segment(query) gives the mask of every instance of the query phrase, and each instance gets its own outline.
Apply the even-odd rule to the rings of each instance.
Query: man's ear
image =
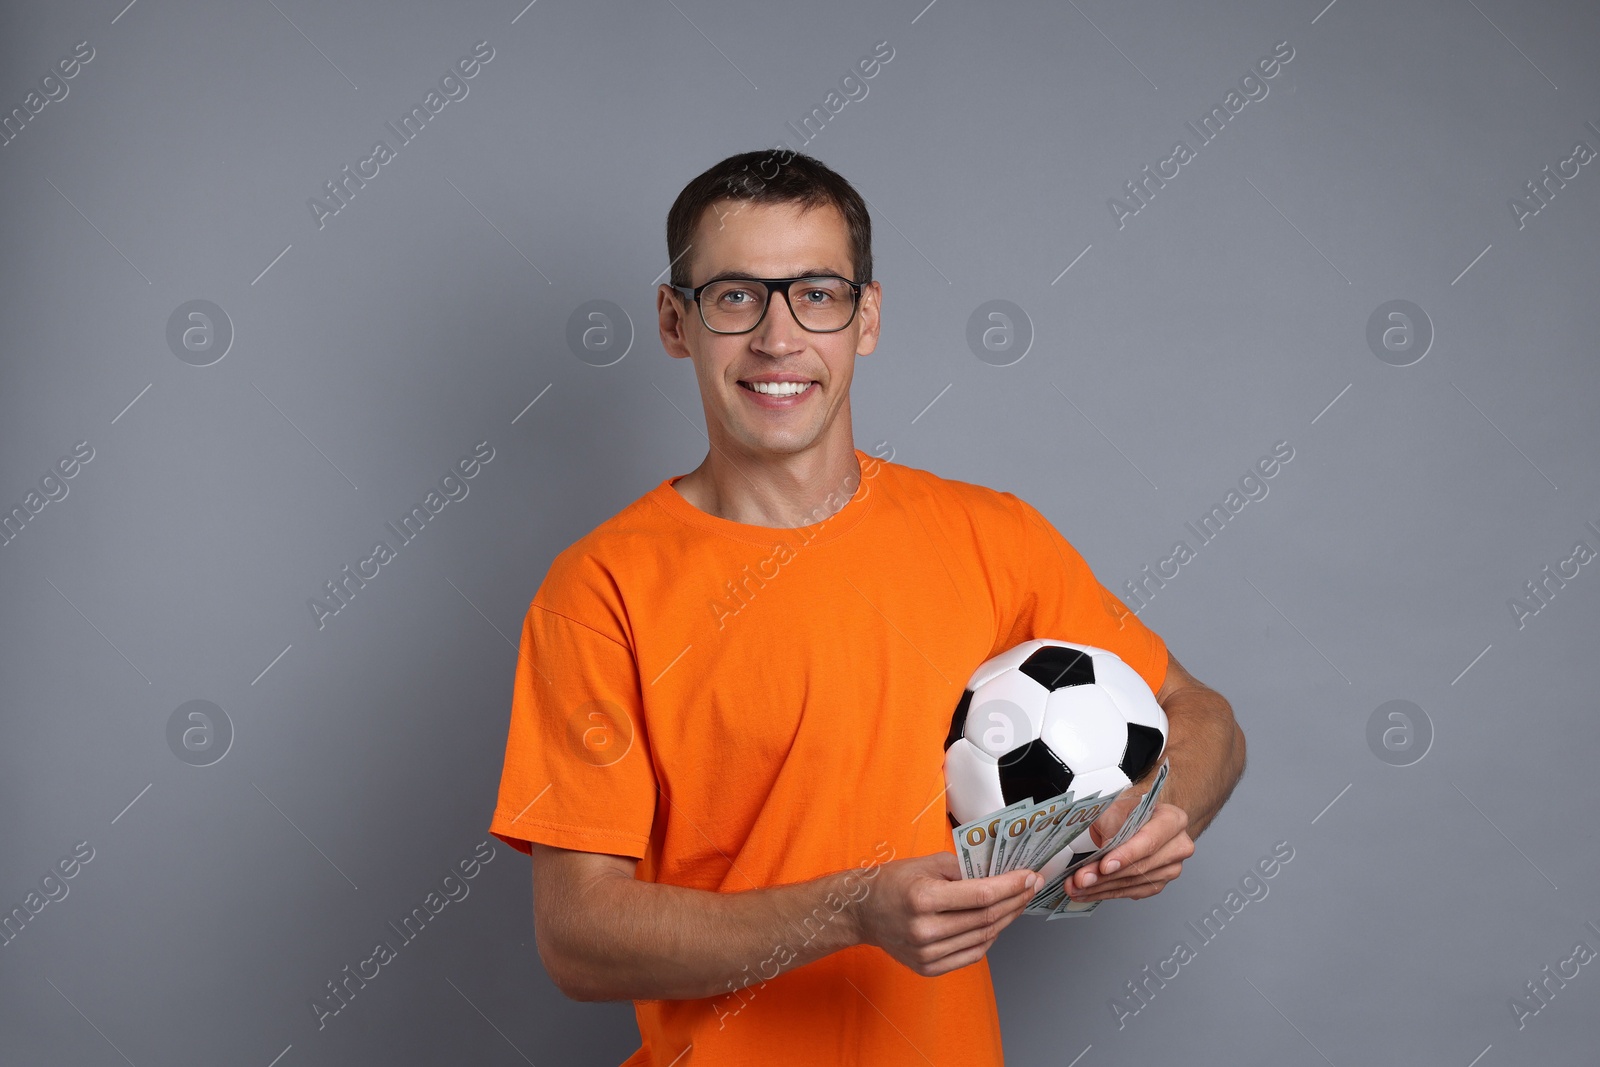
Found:
[[[859,357],[871,354],[877,346],[880,328],[881,284],[875,280],[863,286],[861,296],[861,306],[858,312],[861,318],[861,330],[856,353]]]
[[[663,284],[658,287],[658,326],[663,347],[672,358],[690,358],[690,353],[684,335],[687,320],[683,299],[669,285]]]

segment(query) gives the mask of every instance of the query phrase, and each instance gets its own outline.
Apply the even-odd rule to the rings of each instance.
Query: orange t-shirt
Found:
[[[555,558],[524,619],[502,780],[490,833],[525,853],[529,842],[640,858],[636,878],[723,893],[796,882],[853,867],[864,877],[880,862],[954,850],[943,802],[943,741],[966,680],[980,662],[1035,636],[1112,649],[1158,691],[1168,663],[1165,644],[1096,580],[1081,556],[1033,507],[1015,496],[879,459],[857,449],[863,477],[853,497],[829,519],[799,529],[765,528],[715,517],[692,506],[667,479]],[[628,1065],[852,1064],[981,1067],[1003,1063],[1000,1026],[987,960],[932,978],[918,975],[875,946],[858,945],[771,977],[790,957],[779,944],[724,993],[703,999],[635,1001],[642,1043]],[[778,935],[798,948],[843,900]]]

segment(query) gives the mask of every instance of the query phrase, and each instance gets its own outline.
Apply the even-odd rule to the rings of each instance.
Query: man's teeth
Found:
[[[756,392],[779,396],[788,396],[798,394],[810,386],[811,382],[752,382],[747,384]]]

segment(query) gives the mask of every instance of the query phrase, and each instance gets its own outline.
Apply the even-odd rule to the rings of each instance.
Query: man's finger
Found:
[[[1194,844],[1186,832],[1181,831],[1164,843],[1149,856],[1123,867],[1114,875],[1096,878],[1091,872],[1069,886],[1069,894],[1078,899],[1105,891],[1120,891],[1134,885],[1148,884],[1155,876],[1155,872],[1171,871],[1169,878],[1176,877],[1182,862],[1194,854]]]
[[[1004,906],[996,909],[997,914],[988,921],[960,931],[928,945],[926,950],[932,961],[984,943],[992,939],[1023,912],[1028,898],[1009,898]]]
[[[942,883],[935,888],[938,911],[960,911],[986,907],[1025,893],[1031,896],[1034,891],[1027,888],[1028,879],[1039,876],[1027,868],[998,875]]]
[[[1153,872],[1178,864],[1192,855],[1192,847],[1184,836],[1179,836],[1166,843],[1151,856],[1122,868],[1114,875],[1097,878],[1091,885],[1097,892],[1105,887],[1142,882],[1151,877]]]
[[[1075,901],[1087,902],[1118,897],[1140,898],[1158,892],[1181,874],[1181,862],[1152,869],[1149,873],[1124,879],[1119,877],[1108,882],[1098,883],[1090,890],[1074,890],[1070,897]]]
[[[936,976],[953,971],[977,962],[986,954],[992,942],[985,942],[945,957],[930,965],[929,976]]]
[[[1174,878],[1181,869],[1183,861],[1175,856],[1169,857],[1156,856],[1110,878],[1098,881],[1089,889],[1081,891],[1086,894],[1113,891],[1133,885],[1145,884],[1153,880],[1157,880],[1164,874]]]
[[[1120,846],[1101,858],[1096,865],[1098,874],[1105,875],[1115,874],[1118,869],[1149,856],[1163,844],[1173,838],[1187,826],[1187,814],[1175,805],[1159,804],[1145,825]]]
[[[1152,829],[1152,824],[1148,824],[1127,841],[1095,863],[1087,865],[1074,874],[1070,880],[1073,887],[1086,888],[1127,868],[1153,854],[1165,839],[1156,836],[1161,833],[1160,828]]]
[[[1089,831],[1090,838],[1098,849],[1117,832],[1142,797],[1142,793],[1136,795],[1132,789],[1124,791],[1091,825]]]
[[[1186,859],[1193,854],[1193,843],[1186,833],[1180,830],[1170,837],[1156,841],[1154,848],[1145,855],[1137,858],[1129,857],[1119,864],[1114,872],[1100,875],[1100,881],[1123,876],[1131,871],[1146,870],[1178,860]]]
[[[1128,899],[1135,900],[1148,898],[1164,890],[1171,880],[1157,881],[1132,884],[1114,893],[1101,894],[1094,893],[1082,898],[1073,898],[1080,903],[1092,903],[1112,899]]]

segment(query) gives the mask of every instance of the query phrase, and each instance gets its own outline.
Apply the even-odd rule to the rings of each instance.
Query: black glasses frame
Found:
[[[867,282],[855,282],[837,275],[811,275],[773,279],[749,277],[730,277],[718,278],[694,288],[667,283],[671,289],[697,305],[704,328],[720,335],[739,335],[752,332],[759,327],[771,305],[771,298],[774,293],[781,293],[791,315],[806,332],[829,333],[842,331],[852,324],[859,310],[861,290]],[[767,291],[766,300],[760,315],[752,326],[744,330],[732,331],[717,330],[706,322],[700,298],[702,292],[711,285],[729,281],[752,282],[764,285]],[[805,325],[795,313],[789,297],[789,286],[796,282],[813,279],[835,279],[843,282],[851,288],[853,303],[850,318],[839,327],[829,330],[816,330]]]

